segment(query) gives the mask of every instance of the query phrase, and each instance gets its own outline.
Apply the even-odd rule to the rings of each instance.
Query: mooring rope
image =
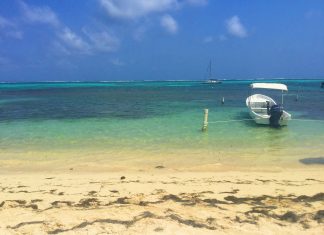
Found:
[[[252,121],[256,119],[248,118],[250,119],[242,119],[226,120],[222,120],[210,122],[207,123],[209,124],[224,123],[230,122],[234,122],[247,121]],[[288,121],[313,121],[324,122],[324,120],[310,119],[292,119]]]
[[[252,118],[248,119],[243,119],[229,120],[221,120],[212,122],[208,122],[208,124],[218,123],[225,122],[233,122],[246,121],[250,121],[255,119],[250,119]]]
[[[324,120],[312,119],[290,119],[293,121],[313,121],[324,122]]]

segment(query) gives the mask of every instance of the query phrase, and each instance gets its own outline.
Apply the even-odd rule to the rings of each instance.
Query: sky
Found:
[[[324,0],[161,0],[80,0],[76,1],[32,0],[0,0],[0,82],[35,81],[92,81],[147,80],[197,80],[206,79],[206,71],[209,61],[212,60],[212,73],[215,78],[224,79],[286,78],[319,79],[324,78]]]

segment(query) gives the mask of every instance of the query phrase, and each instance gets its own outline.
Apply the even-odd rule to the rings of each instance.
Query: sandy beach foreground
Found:
[[[80,172],[71,169],[64,173],[49,172],[45,173],[38,172],[0,173],[0,234],[239,234],[324,234],[324,176],[322,168],[294,169],[276,172],[244,171],[209,172],[178,172],[169,170],[161,166],[145,172],[118,172],[98,173]]]

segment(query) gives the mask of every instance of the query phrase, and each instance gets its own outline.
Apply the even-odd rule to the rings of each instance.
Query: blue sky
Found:
[[[324,0],[318,0],[156,0],[90,0],[84,1],[24,0],[0,0],[0,81],[70,81],[127,80],[197,80],[204,79],[208,62],[211,58],[213,65],[213,72],[216,77],[222,79],[284,78],[324,78]]]

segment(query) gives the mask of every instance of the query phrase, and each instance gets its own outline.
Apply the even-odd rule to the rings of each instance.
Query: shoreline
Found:
[[[211,173],[236,171],[241,172],[275,172],[298,171],[317,171],[323,170],[324,166],[323,163],[324,157],[315,159],[320,159],[320,163],[311,163],[305,164],[301,163],[289,164],[254,164],[249,165],[245,164],[232,164],[214,163],[194,165],[192,164],[182,165],[170,163],[166,161],[154,161],[144,164],[141,162],[125,161],[119,164],[114,162],[110,163],[108,160],[102,161],[81,161],[76,163],[74,159],[65,161],[61,159],[53,161],[14,160],[0,160],[0,174],[13,173],[44,173],[48,172],[59,173],[77,172],[82,173],[104,173],[129,172],[137,173],[146,172],[168,172],[172,173],[191,172],[201,173],[206,172]]]

